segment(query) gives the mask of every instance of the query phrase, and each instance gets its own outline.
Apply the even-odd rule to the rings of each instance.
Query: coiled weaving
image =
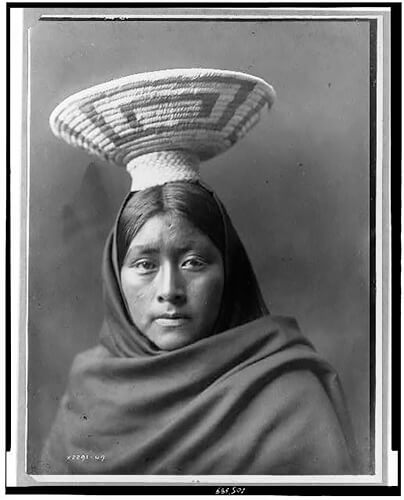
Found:
[[[132,191],[177,180],[194,181],[199,178],[199,162],[207,160],[226,150],[242,137],[259,121],[262,111],[271,107],[275,97],[274,89],[262,79],[238,72],[210,69],[172,69],[131,75],[98,85],[72,95],[57,106],[50,116],[50,126],[55,135],[74,145],[117,165],[126,167],[132,178]]]

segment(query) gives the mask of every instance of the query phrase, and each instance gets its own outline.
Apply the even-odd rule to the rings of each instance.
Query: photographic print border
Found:
[[[6,424],[8,489],[12,488],[15,492],[55,493],[67,488],[88,492],[88,488],[102,487],[103,494],[119,485],[132,493],[155,494],[176,488],[175,494],[205,494],[225,485],[241,485],[246,487],[248,494],[258,494],[262,487],[272,494],[298,494],[308,495],[341,494],[346,486],[354,487],[350,494],[370,494],[371,485],[386,485],[395,481],[391,471],[398,456],[389,453],[389,449],[399,451],[396,432],[389,428],[389,421],[399,413],[399,399],[397,395],[400,385],[390,372],[392,365],[399,366],[393,357],[399,350],[401,340],[391,336],[391,263],[389,257],[391,241],[390,227],[390,177],[393,173],[390,167],[390,126],[396,103],[389,114],[390,94],[398,95],[397,80],[389,79],[390,61],[397,61],[397,48],[389,47],[388,40],[393,38],[390,32],[401,34],[400,4],[383,4],[359,7],[355,4],[332,4],[328,7],[306,4],[293,7],[289,4],[276,4],[267,9],[249,4],[248,12],[240,5],[231,12],[222,13],[219,6],[205,5],[202,16],[199,5],[178,9],[175,13],[168,7],[147,6],[149,14],[124,14],[125,9],[139,9],[128,5],[91,4],[88,10],[121,9],[126,20],[177,19],[225,20],[229,16],[238,20],[265,19],[290,20],[297,18],[363,20],[369,22],[370,28],[370,224],[371,244],[370,261],[371,361],[370,380],[371,394],[371,435],[375,436],[373,446],[376,458],[374,475],[342,477],[315,477],[287,476],[283,478],[270,476],[268,481],[254,476],[165,478],[151,476],[129,481],[121,476],[82,477],[74,476],[70,481],[60,477],[31,476],[25,473],[26,417],[26,367],[17,361],[20,356],[26,360],[27,354],[25,342],[26,308],[26,271],[28,218],[26,214],[29,170],[24,164],[28,157],[29,145],[22,131],[19,147],[14,134],[22,124],[28,126],[27,106],[21,108],[20,123],[14,105],[18,97],[12,63],[17,33],[21,26],[13,25],[13,8],[21,12],[26,4],[9,3],[7,7],[8,41],[8,100],[7,118],[12,136],[7,145],[7,219],[6,230],[9,244],[6,249],[6,296],[12,298],[6,306],[6,372],[7,378],[6,395],[7,417]],[[30,8],[43,9],[43,22],[51,22],[55,19],[94,20],[94,15],[104,21],[105,15],[115,17],[117,13],[97,14],[64,14],[60,4],[29,4]],[[24,43],[21,43],[23,66],[27,72],[28,58],[27,28],[23,27]],[[391,129],[391,143],[399,149],[400,139]],[[84,4],[64,4],[70,8],[87,9]],[[29,85],[24,77],[25,90],[21,88],[23,97],[28,95]],[[381,282],[384,289],[377,292],[376,284]],[[45,14],[50,9],[58,9],[59,13]],[[20,227],[24,228],[18,236],[15,230]],[[160,8],[166,11],[165,15],[156,12]],[[20,254],[21,260],[10,257]],[[10,97],[13,104],[13,114],[10,107]],[[376,333],[382,329],[383,338]],[[396,393],[394,397],[390,392],[392,388]],[[19,176],[15,173],[18,164]],[[391,387],[385,382],[388,377]]]

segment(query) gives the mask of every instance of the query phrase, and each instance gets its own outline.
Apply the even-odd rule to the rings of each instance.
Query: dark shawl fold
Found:
[[[106,313],[99,346],[77,356],[72,367],[68,384],[52,429],[44,448],[39,469],[42,474],[159,474],[163,475],[244,474],[274,475],[279,474],[351,474],[357,472],[351,427],[338,378],[332,368],[318,356],[309,341],[303,338],[294,319],[268,316],[248,259],[225,211],[220,204],[226,231],[225,271],[227,287],[220,320],[226,328],[211,336],[174,351],[160,351],[137,330],[129,317],[121,294],[116,254],[115,229],[107,242],[103,270]],[[244,316],[240,320],[240,308],[244,305]]]

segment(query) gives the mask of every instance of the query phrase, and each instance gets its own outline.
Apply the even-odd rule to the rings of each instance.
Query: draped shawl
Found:
[[[99,345],[75,357],[67,387],[37,469],[46,474],[156,474],[160,475],[247,474],[271,475],[282,474],[350,474],[356,472],[356,460],[350,421],[337,374],[315,351],[310,342],[301,335],[295,319],[268,315],[246,253],[222,205],[218,200],[226,232],[225,267],[225,290],[218,332],[187,346],[169,352],[161,351],[137,330],[128,313],[121,290],[116,247],[116,224],[107,242],[103,264],[105,316]]]

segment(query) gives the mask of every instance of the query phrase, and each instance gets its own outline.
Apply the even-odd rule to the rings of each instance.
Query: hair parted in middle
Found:
[[[117,247],[119,268],[122,267],[126,254],[133,239],[146,222],[151,218],[158,215],[169,214],[183,217],[210,238],[221,254],[223,259],[225,275],[225,282],[222,305],[215,333],[243,324],[268,314],[268,310],[265,304],[249,259],[242,243],[223,205],[215,193],[200,183],[186,182],[172,182],[132,193],[122,210],[119,219],[117,229]]]

